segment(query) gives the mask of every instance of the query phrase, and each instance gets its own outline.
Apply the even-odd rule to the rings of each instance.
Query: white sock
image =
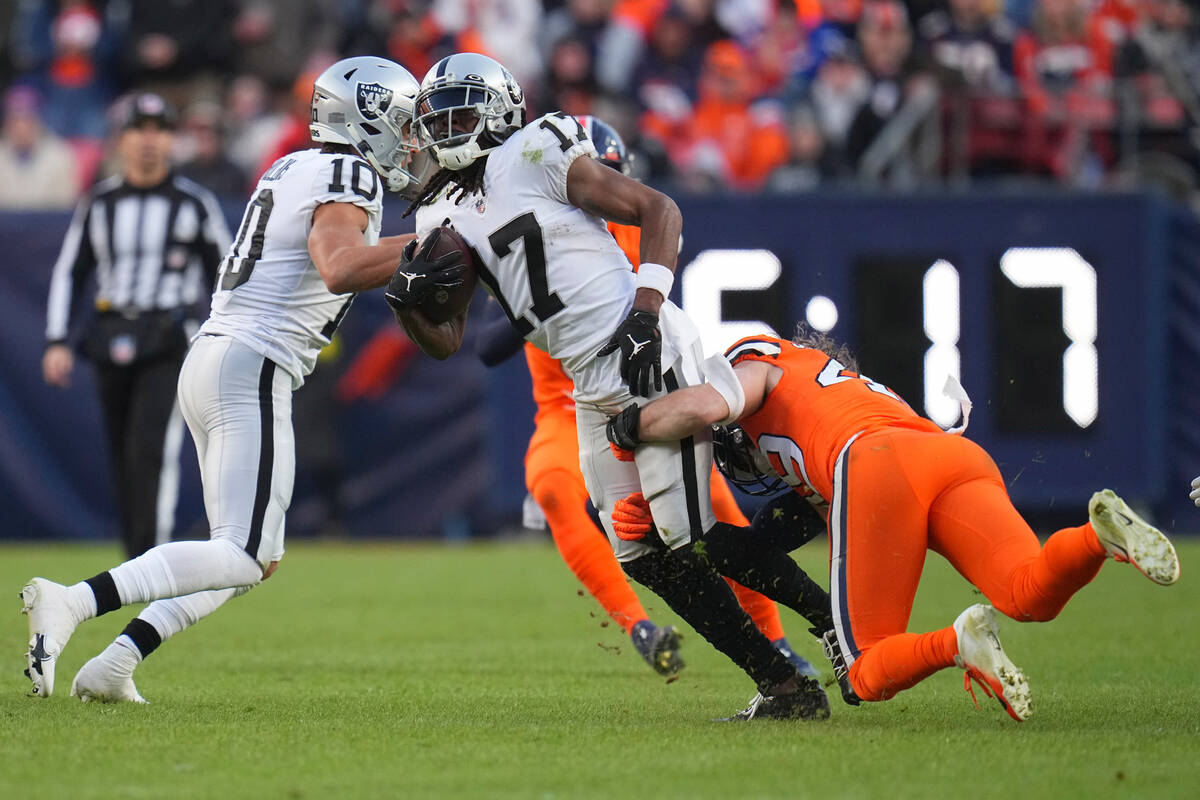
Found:
[[[97,603],[92,587],[84,581],[67,587],[66,601],[75,615],[77,623],[97,616]]]
[[[206,591],[178,597],[158,600],[146,607],[138,617],[152,626],[163,641],[193,625],[216,610],[229,600],[250,590],[251,586]]]
[[[182,596],[212,590],[254,585],[261,581],[262,571],[253,558],[229,539],[216,539],[207,541],[189,541],[169,542],[155,547],[140,556],[109,570],[122,605]]]
[[[134,670],[143,659],[133,642],[125,636],[120,636],[117,640],[110,644],[97,658],[119,675],[124,676],[132,676]]]

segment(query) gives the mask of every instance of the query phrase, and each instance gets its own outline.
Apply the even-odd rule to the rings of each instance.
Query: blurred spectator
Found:
[[[847,47],[855,41],[857,25],[862,9],[862,0],[821,0],[821,22],[810,31],[806,58],[800,63],[798,71],[793,76],[793,83],[796,88],[803,89],[816,75],[826,58],[833,54],[843,54]]]
[[[916,129],[930,117],[937,96],[932,81],[921,69],[913,53],[913,35],[904,6],[895,0],[872,0],[864,4],[857,31],[862,57],[870,82],[869,96],[858,111],[847,134],[846,153],[859,175],[871,180],[881,177],[884,170],[889,170],[893,181],[904,183],[917,179],[923,167],[915,161],[911,146]]]
[[[789,156],[787,161],[771,172],[766,183],[765,190],[772,193],[788,194],[814,191],[838,176],[840,170],[836,158],[825,146],[825,140],[814,111],[811,107],[802,104],[794,107],[789,114],[788,127]]]
[[[703,59],[703,51],[694,40],[694,32],[681,9],[673,5],[666,10],[650,30],[649,45],[633,75],[633,94],[643,107],[659,117],[670,119],[681,119],[689,114],[697,93],[696,81]]]
[[[384,49],[388,57],[408,69],[420,81],[439,58],[450,53],[447,47],[444,53],[437,48],[442,36],[441,31],[432,16],[423,5],[415,0],[393,0],[391,16],[388,25]],[[359,50],[347,52],[370,52]]]
[[[856,56],[854,45],[844,41],[841,47],[828,53],[804,95],[814,110],[815,116],[824,136],[827,149],[843,155],[849,130],[859,110],[866,101],[871,89],[871,81]]]
[[[229,156],[243,173],[256,179],[261,173],[258,168],[268,150],[279,137],[286,120],[284,115],[272,108],[267,87],[263,81],[256,76],[245,74],[234,78],[225,97],[225,110],[228,117],[227,143]]]
[[[277,129],[275,137],[268,146],[252,174],[255,181],[279,158],[290,153],[315,147],[311,139],[309,125],[312,105],[313,83],[320,71],[305,73],[296,78],[291,90],[289,110],[285,117],[282,125]]]
[[[1200,126],[1200,28],[1197,10],[1182,0],[1147,0],[1145,18],[1126,41],[1115,60],[1117,76],[1125,80],[1128,88],[1124,127],[1136,140],[1136,153],[1129,153],[1126,168],[1135,170],[1134,178],[1140,183],[1152,182],[1182,195],[1181,188],[1194,189],[1200,176],[1200,150],[1196,149]]]
[[[918,33],[926,60],[935,68],[946,92],[946,115],[948,134],[946,165],[952,177],[960,181],[968,175],[981,176],[1016,171],[1022,166],[1024,126],[1020,101],[1015,95],[1013,48],[1016,30],[1005,17],[996,13],[996,0],[949,0],[948,9],[935,11],[925,16],[918,25]]]
[[[237,73],[254,73],[273,86],[287,87],[315,56],[331,63],[337,60],[336,51],[339,35],[336,21],[338,0],[240,0],[241,7],[233,21],[231,29],[233,44],[233,66]]]
[[[226,156],[222,124],[223,112],[221,106],[215,102],[202,100],[192,104],[183,114],[182,129],[176,143],[177,154],[181,163],[177,173],[202,185],[221,198],[242,198],[248,189],[247,175]]]
[[[942,72],[945,79],[975,91],[999,93],[1009,93],[1013,87],[1013,42],[1017,31],[1005,17],[995,14],[993,0],[949,0],[948,9],[931,12],[920,21],[918,31],[922,45],[928,52],[929,59]]]
[[[562,5],[547,14],[539,32],[541,50],[545,61],[549,63],[552,50],[562,38],[572,37],[582,42],[589,51],[589,55],[594,59],[610,22],[615,0],[567,0]]]
[[[811,61],[808,34],[794,0],[779,0],[775,8],[775,12],[763,29],[752,40],[749,50],[754,60],[754,68],[761,81],[760,91],[775,93],[781,91],[793,74],[802,70]]]
[[[431,9],[433,19],[441,30],[455,38],[454,50],[460,52],[477,52],[490,56],[506,66],[526,91],[527,96],[540,82],[542,67],[540,53],[536,45],[542,17],[542,0],[432,0]]]
[[[788,148],[778,103],[773,101],[752,103],[756,81],[746,56],[734,42],[726,40],[715,43],[707,50],[700,78],[700,98],[692,114],[680,120],[648,116],[650,128],[666,146],[673,162],[680,171],[687,186],[700,190],[729,186],[736,189],[751,190],[759,188],[769,172],[786,160]]]
[[[125,41],[122,52],[127,81],[136,86],[152,85],[171,101],[181,106],[195,93],[197,83],[211,83],[215,75],[223,75],[229,70],[233,48],[231,24],[238,10],[233,0],[205,0],[198,2],[183,0],[126,0]]]
[[[14,87],[5,95],[3,131],[0,135],[0,209],[36,210],[70,208],[79,195],[70,147],[43,126],[37,93],[30,87]]]
[[[1110,52],[1107,38],[1089,35],[1087,8],[1083,0],[1038,0],[1034,11],[1032,29],[1019,33],[1014,49],[1016,75],[1028,108],[1027,161],[1033,169],[1076,181],[1095,181],[1097,167],[1114,160],[1109,134],[1116,113],[1111,98]]]
[[[19,8],[11,34],[15,65],[36,83],[46,101],[43,112],[44,122],[59,135],[68,138],[104,139],[106,131],[105,111],[115,91],[112,63],[116,42],[112,26],[101,15],[96,5],[88,0],[61,0],[61,2],[25,2]]]
[[[592,99],[596,91],[593,75],[592,51],[583,39],[575,35],[569,35],[558,40],[550,51],[547,62],[545,110],[561,110],[570,115],[582,115],[591,113]]]

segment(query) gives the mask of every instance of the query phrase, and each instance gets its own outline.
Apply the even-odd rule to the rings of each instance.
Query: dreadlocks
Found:
[[[818,350],[835,359],[842,364],[844,368],[855,372],[859,371],[856,357],[849,346],[832,338],[825,333],[814,329],[805,322],[801,321],[797,323],[792,342],[797,346]]]
[[[449,196],[457,194],[456,205],[473,193],[484,194],[483,180],[486,158],[478,158],[466,168],[456,171],[444,167],[432,176],[423,192],[414,200],[402,215],[402,219],[408,216],[419,207],[429,203],[439,196],[445,187],[451,184],[455,185]]]

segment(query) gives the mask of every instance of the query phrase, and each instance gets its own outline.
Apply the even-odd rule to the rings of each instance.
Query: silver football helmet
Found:
[[[314,82],[311,110],[310,135],[314,142],[350,145],[385,179],[389,191],[415,196],[429,175],[428,158],[419,152],[419,144],[412,128],[412,117],[419,86],[414,76],[398,64],[381,58],[361,56],[341,60],[326,69]]]
[[[439,164],[447,169],[462,170],[493,150],[524,125],[525,103],[521,87],[507,69],[493,59],[477,53],[460,53],[443,58],[424,76],[416,102],[415,123],[422,146],[431,149]]]

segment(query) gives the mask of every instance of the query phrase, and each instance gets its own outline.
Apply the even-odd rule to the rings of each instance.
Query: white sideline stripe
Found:
[[[841,575],[846,547],[844,521],[845,509],[843,499],[845,495],[840,479],[844,461],[850,446],[862,432],[855,434],[844,446],[838,455],[833,473],[832,503],[830,510],[831,555],[830,584],[831,606],[835,629],[847,668],[856,661],[856,655],[848,644],[850,640],[845,632],[850,621],[843,617],[841,611],[842,601],[846,588],[842,584]]]

